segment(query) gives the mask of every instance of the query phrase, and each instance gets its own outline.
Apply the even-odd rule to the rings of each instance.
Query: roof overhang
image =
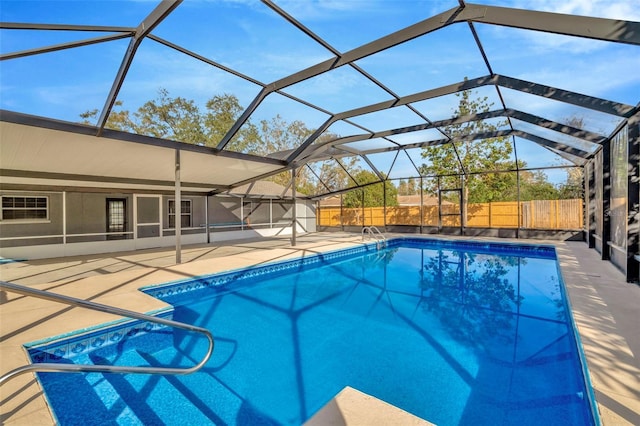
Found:
[[[183,190],[191,192],[208,193],[213,190],[227,189],[237,182],[286,169],[282,161],[232,153],[222,153],[210,148],[128,134],[123,132],[105,131],[101,137],[95,136],[95,130],[87,126],[77,125],[13,113],[3,112],[0,121],[0,172],[2,186],[17,185],[46,185],[62,187],[85,187],[140,190],[170,191],[175,188],[176,166],[176,151],[180,150],[180,179]],[[36,121],[29,124],[20,121]]]

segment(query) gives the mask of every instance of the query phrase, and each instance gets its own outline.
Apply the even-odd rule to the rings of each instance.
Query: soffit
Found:
[[[12,175],[12,171],[20,171],[21,177],[47,177],[82,182],[103,180],[108,181],[129,181],[133,184],[141,184],[166,186],[175,180],[175,148],[151,145],[49,129],[2,121],[0,125],[1,153],[0,168],[5,176]],[[198,187],[205,190],[228,186],[235,182],[280,169],[280,165],[263,163],[242,158],[228,158],[200,152],[181,151],[181,163],[180,176],[184,186]]]

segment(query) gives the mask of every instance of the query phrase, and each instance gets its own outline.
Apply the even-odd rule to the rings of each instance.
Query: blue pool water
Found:
[[[174,305],[173,319],[209,328],[217,339],[213,357],[200,372],[186,376],[39,373],[40,379],[60,424],[302,424],[347,385],[367,393],[439,425],[596,425],[590,402],[591,392],[582,367],[580,353],[553,249],[542,247],[442,243],[416,239],[398,239],[383,251],[351,252],[312,257],[305,264],[294,262],[175,283],[147,290]],[[112,363],[120,365],[194,365],[206,350],[206,341],[193,335],[167,329],[147,330],[142,326],[121,325],[110,334],[69,341],[66,346],[32,349],[34,360],[85,363]]]

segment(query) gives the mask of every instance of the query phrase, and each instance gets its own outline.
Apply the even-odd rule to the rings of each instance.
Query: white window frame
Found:
[[[189,209],[188,213],[184,213],[180,212],[180,217],[185,216],[189,216],[189,226],[181,227],[186,229],[193,227],[193,204],[191,199],[182,199],[181,202],[184,203],[188,203]],[[167,207],[168,219],[168,229],[175,229],[175,219],[176,213],[171,213],[171,209],[170,206],[173,201],[175,207],[175,199],[169,199]],[[174,223],[172,227],[170,222],[172,217],[174,218]]]
[[[0,198],[0,221],[8,223],[18,223],[49,222],[50,201],[48,196],[36,195],[2,195]],[[5,210],[34,211],[46,211],[45,217],[15,218],[11,218],[9,219],[5,218]],[[45,199],[45,207],[26,207],[26,199],[30,198],[39,199]],[[4,198],[9,198],[14,199],[13,203],[14,207],[4,207]],[[24,199],[25,207],[15,207],[15,199]]]

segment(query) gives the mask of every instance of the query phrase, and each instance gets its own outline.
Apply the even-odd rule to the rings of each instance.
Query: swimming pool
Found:
[[[391,239],[388,248],[379,251],[373,246],[362,247],[186,281],[174,282],[144,290],[174,305],[173,319],[209,328],[217,339],[214,355],[202,371],[188,376],[163,376],[39,373],[39,377],[60,424],[300,424],[310,417],[343,388],[349,385],[439,425],[478,424],[597,424],[592,397],[553,247],[440,241],[415,238]],[[101,331],[30,349],[33,360],[85,363],[112,363],[120,365],[193,365],[205,350],[206,342],[188,334],[142,324],[126,323]]]

